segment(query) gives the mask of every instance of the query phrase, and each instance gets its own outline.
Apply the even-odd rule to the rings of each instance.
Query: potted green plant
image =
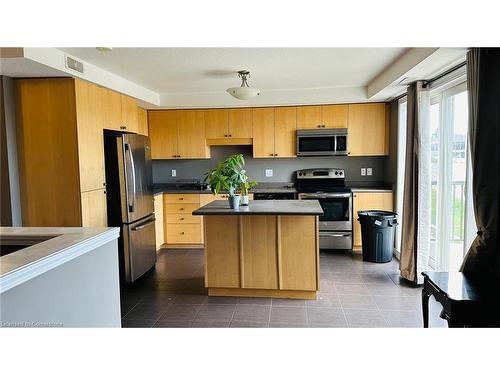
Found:
[[[240,196],[236,194],[237,191],[240,187],[243,181],[241,171],[243,170],[244,160],[242,153],[231,156],[225,160],[218,163],[216,167],[208,171],[205,175],[204,181],[209,185],[214,195],[221,192],[227,192],[230,208],[235,209],[239,209],[240,200]]]

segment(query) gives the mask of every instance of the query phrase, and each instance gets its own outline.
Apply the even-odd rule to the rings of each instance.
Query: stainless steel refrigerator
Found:
[[[152,167],[149,138],[143,135],[106,131],[104,135],[107,196],[108,220],[108,226],[117,226],[121,228],[120,244],[120,272],[122,281],[129,283],[133,282],[153,267],[156,262],[155,227],[154,207],[152,185]]]

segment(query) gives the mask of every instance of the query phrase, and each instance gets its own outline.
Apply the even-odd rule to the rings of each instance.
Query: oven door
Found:
[[[299,193],[299,200],[310,199],[318,200],[325,214],[319,217],[319,231],[348,231],[352,230],[352,193]]]

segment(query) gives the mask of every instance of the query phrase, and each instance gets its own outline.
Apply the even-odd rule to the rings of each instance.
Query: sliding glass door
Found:
[[[429,265],[437,271],[458,271],[464,256],[465,243],[468,217],[467,206],[467,196],[470,192],[467,186],[469,176],[468,171],[468,148],[467,133],[468,115],[467,94],[465,84],[461,84],[432,95],[430,123],[431,129],[431,233],[431,241]],[[469,226],[473,225],[469,218]]]

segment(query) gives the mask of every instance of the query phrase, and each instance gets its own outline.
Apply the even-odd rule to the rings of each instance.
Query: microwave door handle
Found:
[[[128,198],[128,206],[129,212],[134,212],[135,208],[136,188],[136,177],[134,161],[130,146],[127,142],[125,145],[125,152],[126,158],[128,154],[129,168],[127,168],[127,172],[129,169],[131,174],[131,179],[127,179],[128,186],[127,187],[127,191],[129,195]],[[132,184],[132,188],[130,188],[130,183]]]

